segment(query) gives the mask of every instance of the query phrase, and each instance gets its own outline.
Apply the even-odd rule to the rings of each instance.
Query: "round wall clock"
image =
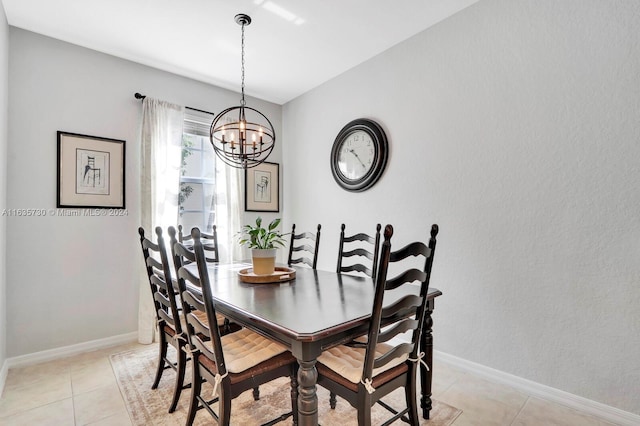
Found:
[[[388,143],[385,133],[378,123],[368,119],[361,118],[352,121],[345,125],[336,137],[332,148],[330,161],[333,176],[338,184],[345,190],[357,192],[366,190],[375,184],[381,176],[386,166],[388,155]]]

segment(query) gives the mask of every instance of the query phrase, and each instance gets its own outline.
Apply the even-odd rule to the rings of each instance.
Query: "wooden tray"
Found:
[[[274,274],[268,275],[255,275],[252,268],[246,268],[239,271],[238,275],[241,281],[249,283],[272,283],[289,281],[295,279],[296,272],[293,268],[276,266]]]

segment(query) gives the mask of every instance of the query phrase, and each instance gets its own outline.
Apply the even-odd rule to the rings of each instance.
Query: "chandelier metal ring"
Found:
[[[215,117],[211,126],[210,139],[214,149],[219,158],[226,164],[238,168],[252,168],[265,161],[272,151],[275,145],[275,132],[269,119],[259,111],[253,108],[245,106],[234,106],[226,109]],[[228,117],[236,117],[234,121],[229,120]],[[245,119],[238,119],[241,115]]]

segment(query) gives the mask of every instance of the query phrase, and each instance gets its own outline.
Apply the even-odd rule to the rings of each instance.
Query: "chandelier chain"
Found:
[[[244,31],[245,27],[245,23],[242,23],[241,28],[241,85],[241,91],[242,95],[241,102],[241,106],[245,106],[246,103],[244,93],[245,95],[245,58],[244,54],[245,48],[245,33]]]

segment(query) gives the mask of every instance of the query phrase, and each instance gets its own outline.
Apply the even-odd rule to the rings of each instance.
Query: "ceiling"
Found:
[[[245,28],[245,93],[279,104],[283,104],[478,1],[472,0],[152,0],[1,0],[10,25],[225,88],[240,92],[241,62],[241,27],[233,20],[236,14],[245,13],[251,16],[253,22]]]

